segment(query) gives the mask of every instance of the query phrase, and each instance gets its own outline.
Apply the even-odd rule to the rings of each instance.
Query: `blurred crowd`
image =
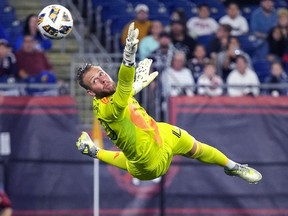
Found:
[[[9,84],[11,87],[15,83],[26,84],[25,86],[32,84],[56,84],[56,77],[46,53],[52,46],[52,41],[43,37],[39,31],[37,23],[39,17],[35,14],[29,14],[24,22],[22,33],[18,35],[16,40],[12,45],[5,31],[2,31],[0,42],[0,83],[8,85],[8,88],[0,90],[1,94],[13,96],[28,95],[43,95],[47,94],[52,95],[58,94],[52,90],[52,91],[45,88],[32,88],[26,87],[22,89],[20,88],[9,88]]]
[[[286,73],[288,68],[288,8],[275,8],[275,0],[263,0],[257,1],[257,7],[251,14],[249,20],[241,14],[240,5],[244,1],[226,1],[226,14],[218,19],[212,17],[209,5],[202,3],[197,6],[197,15],[188,18],[183,8],[177,8],[171,13],[168,25],[157,19],[150,20],[149,15],[150,8],[145,4],[140,3],[134,7],[135,17],[135,26],[140,30],[138,59],[141,60],[147,57],[153,59],[153,69],[159,72],[159,80],[150,88],[157,88],[164,98],[174,95],[199,95],[218,96],[223,95],[236,96],[251,95],[256,96],[260,94],[277,96],[282,95],[287,95],[287,88],[279,87],[275,84],[285,84],[288,80]],[[22,33],[18,35],[17,39],[11,44],[0,22],[0,83],[8,85],[5,92],[0,90],[3,95],[56,95],[59,93],[43,88],[38,89],[26,88],[22,91],[8,88],[14,83],[31,84],[57,84],[57,79],[46,53],[52,48],[52,41],[43,37],[38,30],[36,14],[30,14],[23,23]],[[128,26],[128,22],[122,32],[121,42],[124,46]],[[262,84],[271,84],[269,88],[258,88]]]
[[[187,17],[183,8],[177,8],[170,16],[170,24],[166,26],[158,20],[149,20],[149,7],[145,4],[138,4],[135,8],[135,26],[140,30],[139,60],[147,57],[153,59],[153,70],[158,70],[160,78],[157,84],[152,87],[161,89],[161,94],[164,99],[170,96],[183,95],[199,95],[218,96],[222,95],[237,96],[243,96],[247,95],[254,96],[261,94],[277,96],[282,95],[287,95],[288,89],[276,84],[288,83],[287,75],[288,63],[288,8],[279,8],[275,9],[273,0],[260,0],[256,8],[251,14],[249,21],[242,15],[237,1],[229,1],[226,5],[226,14],[217,20],[210,16],[210,6],[204,3],[197,6],[197,16]],[[128,24],[124,28],[122,34],[122,45],[124,45]],[[254,47],[246,47],[250,45]]]

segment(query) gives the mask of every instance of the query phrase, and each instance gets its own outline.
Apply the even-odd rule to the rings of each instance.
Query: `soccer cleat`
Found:
[[[89,136],[86,132],[82,132],[82,133],[77,142],[76,141],[76,146],[77,148],[82,154],[87,155],[94,158],[97,158],[97,155],[100,148],[95,145]]]
[[[247,164],[244,165],[238,164],[237,163],[233,169],[224,168],[225,173],[228,175],[233,176],[237,176],[245,180],[251,184],[257,184],[262,178],[262,177],[261,173],[254,169],[250,167],[249,168]]]

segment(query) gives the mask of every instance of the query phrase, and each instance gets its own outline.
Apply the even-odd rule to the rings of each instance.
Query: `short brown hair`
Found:
[[[86,73],[90,70],[93,65],[89,63],[85,63],[85,65],[82,65],[82,66],[78,68],[77,73],[77,80],[80,86],[87,90],[90,88],[88,86],[84,84],[83,78],[85,73]]]

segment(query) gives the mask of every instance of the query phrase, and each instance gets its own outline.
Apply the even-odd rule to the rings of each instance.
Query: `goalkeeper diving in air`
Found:
[[[94,97],[93,102],[93,109],[95,115],[105,130],[108,136],[112,141],[121,151],[110,151],[102,149],[95,145],[86,132],[83,132],[76,143],[77,148],[80,152],[93,158],[96,158],[106,163],[128,171],[132,176],[141,180],[152,180],[165,174],[169,168],[174,155],[181,155],[185,157],[198,160],[204,163],[216,165],[223,167],[226,174],[232,176],[237,176],[245,180],[250,183],[257,183],[262,179],[262,175],[256,170],[246,165],[242,165],[231,160],[220,151],[213,147],[203,143],[197,140],[186,131],[170,124],[155,121],[139,104],[133,96],[152,82],[157,76],[159,72],[149,73],[152,60],[146,59],[140,62],[136,69],[135,57],[139,40],[137,39],[139,31],[134,28],[134,23],[130,23],[126,43],[123,54],[123,61],[119,70],[117,85],[105,71],[101,67],[87,64],[78,69],[77,79],[82,87],[86,89],[88,95]]]

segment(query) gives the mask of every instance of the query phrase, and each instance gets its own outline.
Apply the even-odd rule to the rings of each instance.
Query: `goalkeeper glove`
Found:
[[[130,67],[135,65],[135,60],[137,49],[137,45],[139,41],[137,38],[138,38],[139,31],[136,27],[136,29],[134,29],[134,22],[133,22],[129,25],[128,34],[126,40],[126,42],[123,54],[123,64]]]
[[[134,95],[135,95],[141,91],[141,90],[147,86],[158,76],[158,72],[156,71],[150,74],[149,75],[151,65],[153,60],[145,58],[144,60],[140,61],[138,67],[136,68],[135,81],[133,84]]]

